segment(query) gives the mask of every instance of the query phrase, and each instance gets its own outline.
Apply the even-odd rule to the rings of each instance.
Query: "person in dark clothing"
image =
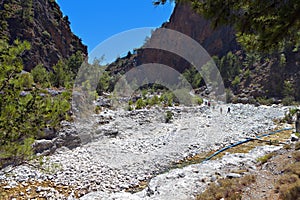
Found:
[[[227,113],[230,113],[230,107],[228,107]]]

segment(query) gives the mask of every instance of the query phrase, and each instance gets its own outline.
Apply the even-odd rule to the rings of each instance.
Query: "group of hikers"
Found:
[[[215,106],[216,105],[211,105],[213,104],[209,101],[204,101],[205,105],[207,105],[209,107],[213,107],[214,110]],[[229,106],[227,109],[227,113],[230,113],[231,112],[231,108]],[[223,109],[221,106],[220,108],[220,112],[222,115],[223,111]]]

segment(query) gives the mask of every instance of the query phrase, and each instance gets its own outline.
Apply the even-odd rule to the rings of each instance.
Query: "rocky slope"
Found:
[[[264,98],[271,98],[282,99],[287,96],[290,96],[299,101],[300,99],[300,54],[299,50],[294,50],[289,48],[282,51],[282,52],[271,55],[264,55],[257,59],[252,64],[241,66],[240,74],[238,76],[240,80],[238,84],[234,85],[232,83],[235,77],[227,78],[224,79],[225,86],[231,89],[238,97],[239,102],[251,102],[251,99]],[[217,56],[220,58],[230,52],[237,56],[240,60],[241,64],[245,62],[246,58],[246,52],[241,49],[236,40],[235,33],[232,27],[227,26],[223,26],[216,29],[212,29],[210,21],[205,19],[193,11],[188,3],[177,3],[169,22],[163,23],[162,28],[166,28],[178,31],[189,36],[203,46],[211,56]],[[151,49],[138,49],[136,55],[119,59],[108,67],[108,71],[115,73],[128,71],[133,67],[148,63],[160,63],[171,67],[181,72],[190,67],[191,63],[177,55],[163,50]],[[159,37],[155,37],[155,31],[153,36],[146,43],[164,43],[164,40]],[[285,82],[291,85],[291,89],[288,95],[286,94]],[[248,69],[250,75],[246,77],[244,75]],[[279,64],[284,57],[284,65]],[[233,67],[228,64],[224,67]],[[228,69],[223,71],[227,74]]]
[[[80,38],[73,34],[70,28],[70,22],[67,16],[63,16],[59,6],[54,0],[2,0],[0,3],[0,23],[1,21],[0,37],[3,38],[8,39],[11,44],[15,39],[26,40],[31,43],[31,50],[24,55],[23,58],[25,70],[29,71],[38,64],[42,64],[49,69],[58,62],[58,60],[68,57],[77,51],[80,51],[87,56],[87,47],[83,45]]]

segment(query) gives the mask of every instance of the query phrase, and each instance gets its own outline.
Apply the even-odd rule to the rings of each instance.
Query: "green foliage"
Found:
[[[173,102],[173,101],[175,98],[174,94],[171,92],[165,92],[165,94],[164,92],[162,96],[161,94],[160,101],[162,102],[166,105],[168,106],[172,106]]]
[[[42,66],[44,65],[37,65],[36,67],[31,70],[31,74],[35,83],[37,83],[44,87],[49,87],[50,85],[50,76],[46,69]]]
[[[69,88],[73,87],[74,81],[81,66],[82,66],[84,59],[82,53],[79,51],[69,57],[69,59],[65,60],[59,60],[57,64],[53,66],[53,71],[50,72],[49,77],[51,85],[55,87],[64,87],[69,89]],[[96,76],[99,73],[95,73]]]
[[[225,90],[226,100],[228,103],[232,102],[233,100],[234,95],[232,91],[230,89],[226,88]]]
[[[264,105],[270,105],[274,103],[273,99],[272,99],[265,97],[259,97],[256,99],[259,104]]]
[[[291,124],[292,122],[293,124],[293,118],[295,115],[299,110],[300,109],[294,108],[290,108],[289,110],[285,115],[283,119],[283,122],[286,122]]]
[[[173,118],[173,113],[171,111],[167,111],[165,117],[165,123],[170,123]]]
[[[45,31],[42,32],[42,34],[46,39],[50,39],[51,37],[50,33],[45,30]]]
[[[182,74],[185,78],[191,85],[194,89],[197,88],[199,88],[201,85],[202,78],[200,73],[199,73],[195,67],[191,67],[193,68],[187,69]]]
[[[232,52],[228,52],[227,55],[226,55],[219,59],[219,58],[214,57],[215,62],[218,67],[222,77],[224,80],[228,80],[229,82],[233,81],[235,77],[239,75],[241,71],[242,63],[237,55],[233,54]]]
[[[194,96],[192,102],[193,100],[193,104],[202,105],[203,103],[203,99],[198,96]]]
[[[98,83],[97,88],[96,90],[99,95],[103,94],[103,92],[108,91],[110,84],[111,77],[110,77],[108,72],[106,71],[104,71],[101,75]]]
[[[283,93],[285,97],[289,97],[293,96],[294,92],[293,84],[289,81],[285,80],[284,83]]]
[[[145,107],[146,105],[146,103],[142,100],[144,99],[138,99],[136,102],[136,109],[141,109]]]
[[[282,99],[282,104],[285,106],[293,105],[294,103],[294,97],[288,96],[290,97],[286,97]]]
[[[22,88],[23,86],[24,90],[30,90],[32,87],[34,83],[34,80],[31,74],[29,73],[24,73],[20,75],[20,83]]]
[[[258,159],[256,160],[262,164],[264,164],[265,163],[275,155],[274,153],[270,153],[268,154],[267,154],[261,157],[257,158]]]
[[[22,5],[22,18],[25,20],[27,20],[32,23],[33,21],[34,12],[33,9],[33,0],[23,0],[21,5]]]
[[[64,61],[60,60],[54,67],[53,65],[53,72],[50,73],[50,79],[52,86],[58,87],[64,87],[68,86],[68,82],[69,84],[72,80],[72,79],[71,75],[68,73],[68,69],[67,66]]]
[[[1,167],[9,162],[16,165],[32,157],[33,150],[31,144],[33,143],[34,139],[42,135],[43,128],[48,127],[57,127],[60,121],[66,118],[67,112],[70,108],[69,100],[71,95],[66,91],[61,95],[53,97],[47,94],[41,95],[42,91],[38,88],[32,87],[33,79],[29,73],[21,73],[23,68],[22,61],[20,57],[24,51],[28,50],[30,46],[28,42],[23,42],[15,41],[14,45],[10,46],[4,41],[0,41],[0,96],[0,167]]]
[[[236,86],[240,83],[240,79],[239,76],[236,76],[232,82],[233,87],[234,86]]]
[[[247,69],[244,74],[244,75],[246,79],[250,77],[251,73],[249,69]]]

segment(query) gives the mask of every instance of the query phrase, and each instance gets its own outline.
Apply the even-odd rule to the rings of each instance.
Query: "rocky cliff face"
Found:
[[[184,34],[192,38],[196,41],[212,56],[214,55],[221,56],[225,55],[229,51],[235,51],[241,48],[236,41],[234,30],[228,26],[223,26],[217,29],[212,29],[210,21],[205,19],[194,11],[192,9],[190,5],[185,3],[178,3],[175,7],[169,21],[163,24],[162,28],[172,29]],[[184,59],[179,56],[169,52],[163,50],[153,49],[138,49],[135,58],[136,64],[139,65],[149,63],[158,63],[166,65],[171,67],[175,69],[180,72],[182,72],[191,66],[191,63],[189,63]],[[123,64],[119,66],[115,66],[121,63],[117,62],[112,64],[109,68],[118,71],[125,71],[120,69],[120,68],[129,70],[131,68]],[[164,39],[159,37],[159,34],[156,38],[154,31],[154,33],[147,43],[163,43]],[[123,63],[128,63],[124,61]]]
[[[25,70],[29,71],[38,64],[42,64],[49,69],[58,62],[59,59],[67,58],[68,57],[77,51],[80,51],[87,56],[87,47],[83,45],[80,38],[73,34],[70,28],[70,23],[67,16],[63,16],[59,6],[54,0],[0,0],[0,19],[1,25],[0,34],[1,38],[8,39],[10,43],[17,39],[30,41],[31,45],[31,50],[24,55],[23,56],[24,66]]]
[[[242,65],[246,57],[245,53],[237,42],[233,28],[227,26],[223,26],[216,29],[212,29],[210,21],[205,19],[201,16],[193,11],[189,4],[182,3],[178,3],[175,8],[170,20],[162,25],[162,27],[178,31],[189,36],[195,40],[212,56],[217,56],[220,58],[230,52],[234,53],[239,58],[241,65],[241,71],[239,75],[240,82],[236,85],[232,85],[232,78],[223,80],[226,87],[231,88],[236,96],[235,100],[239,102],[248,103],[258,98],[273,98],[279,100],[287,96],[286,91],[289,90],[288,95],[291,99],[300,100],[300,52],[291,49],[275,54],[265,56],[269,59],[256,60],[253,65]],[[128,57],[119,59],[114,63],[109,66],[108,70],[117,73],[124,73],[133,67],[148,63],[160,63],[172,67],[181,73],[192,65],[180,56],[163,50],[153,49],[138,49],[136,55],[132,55],[129,59]],[[164,39],[157,35],[155,30],[152,36],[146,44],[166,43]],[[283,67],[280,63],[280,58],[283,54],[285,58],[285,63]],[[246,77],[244,75],[247,70],[250,75]],[[228,69],[233,66],[225,65]]]
[[[178,3],[174,9],[169,21],[163,24],[161,28],[165,28],[174,30],[184,34],[192,38],[196,41],[212,56],[214,55],[221,56],[225,55],[229,51],[235,51],[240,48],[236,41],[234,31],[231,27],[227,26],[223,26],[217,29],[213,29],[210,22],[192,10],[190,4],[182,3]],[[191,63],[189,63],[182,58],[169,52],[164,51],[160,50],[148,49],[143,49],[138,52],[138,64],[151,63],[160,63],[172,67],[180,72],[184,71],[185,69],[190,67]],[[155,38],[155,31],[153,35],[150,39],[148,43],[163,43],[164,39],[159,37],[159,35]]]

